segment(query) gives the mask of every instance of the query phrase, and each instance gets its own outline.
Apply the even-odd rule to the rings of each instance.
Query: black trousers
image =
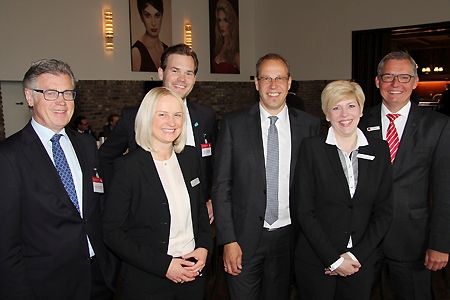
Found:
[[[234,300],[240,299],[245,300],[257,300],[262,298],[264,300],[270,300],[274,299],[281,300],[289,299],[291,278],[292,255],[293,249],[291,226],[287,226],[273,231],[268,231],[264,229],[259,246],[255,254],[250,259],[242,261],[242,271],[238,276],[226,275],[230,293],[230,298]]]

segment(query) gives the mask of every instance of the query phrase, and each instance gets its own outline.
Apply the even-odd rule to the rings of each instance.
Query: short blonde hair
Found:
[[[334,106],[343,100],[350,98],[355,98],[360,108],[361,114],[364,108],[365,96],[361,87],[357,83],[344,80],[339,80],[331,82],[326,86],[322,92],[321,97],[322,109],[325,115],[329,113]]]
[[[173,96],[178,100],[183,111],[182,118],[183,125],[181,133],[173,142],[174,150],[176,153],[180,153],[184,149],[186,141],[186,130],[185,126],[186,118],[186,111],[184,103],[180,96],[173,91],[165,87],[157,87],[149,91],[144,98],[137,113],[135,121],[135,135],[136,143],[145,150],[151,152],[157,152],[157,149],[153,146],[152,139],[152,127],[157,105],[160,99],[165,96]]]

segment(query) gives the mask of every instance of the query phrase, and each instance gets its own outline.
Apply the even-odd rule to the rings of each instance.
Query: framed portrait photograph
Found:
[[[131,70],[139,72],[157,72],[160,64],[160,59],[163,52],[168,46],[172,45],[171,0],[129,0],[130,24]]]
[[[211,60],[210,65],[210,69],[211,73],[233,74],[240,74],[240,59],[239,36],[239,9],[238,0],[209,0],[210,39],[210,56]]]

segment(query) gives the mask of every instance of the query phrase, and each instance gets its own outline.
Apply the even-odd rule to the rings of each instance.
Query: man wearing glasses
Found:
[[[231,299],[258,300],[261,295],[263,299],[289,299],[291,270],[292,270],[293,237],[297,235],[296,209],[294,203],[290,201],[289,193],[299,150],[302,138],[317,135],[321,129],[319,120],[301,111],[286,106],[286,98],[291,82],[290,69],[286,60],[278,54],[268,54],[260,58],[256,66],[255,85],[261,100],[251,108],[229,114],[224,117],[219,134],[214,162],[212,199],[214,208],[217,239],[218,245],[224,245],[223,260]]]
[[[394,207],[393,221],[385,237],[380,249],[387,262],[391,279],[398,299],[432,299],[431,272],[444,268],[447,264],[450,248],[450,155],[450,126],[448,117],[425,108],[420,108],[409,100],[419,81],[415,62],[409,54],[402,52],[392,52],[383,58],[379,64],[375,82],[380,91],[383,101],[362,117],[359,127],[368,135],[386,140],[390,148],[393,167]]]
[[[32,64],[23,79],[24,92],[28,104],[32,109],[32,119],[22,130],[0,143],[0,229],[0,299],[112,299],[115,273],[110,254],[103,243],[100,213],[100,196],[102,189],[98,174],[97,149],[95,141],[90,137],[65,128],[72,116],[76,94],[74,90],[75,78],[70,68],[66,63],[55,60],[41,60]]]

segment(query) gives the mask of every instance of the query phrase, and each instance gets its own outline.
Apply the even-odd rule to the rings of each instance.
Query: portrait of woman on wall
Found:
[[[170,0],[130,0],[130,17],[131,39],[131,55],[132,71],[157,72],[160,62],[160,58],[163,52],[168,46],[162,40],[166,41],[167,43],[171,44],[170,7]],[[167,17],[170,23],[164,22]],[[161,29],[169,27],[165,32]],[[161,41],[160,35],[164,37]]]
[[[232,4],[227,0],[210,0],[210,16],[211,60],[211,73],[240,74],[239,35],[238,5],[237,0]]]

